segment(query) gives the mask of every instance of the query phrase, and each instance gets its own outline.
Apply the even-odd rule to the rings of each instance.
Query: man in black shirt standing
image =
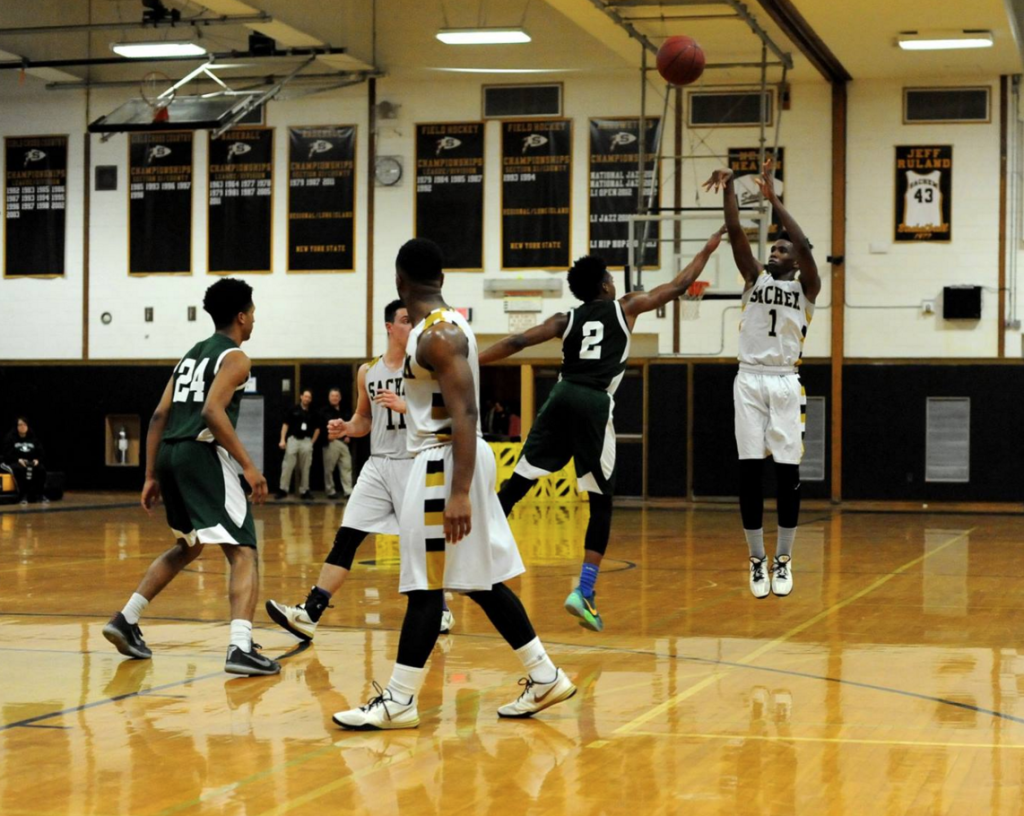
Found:
[[[345,499],[352,493],[352,459],[348,444],[344,439],[336,439],[328,442],[323,451],[324,481],[327,498],[333,498],[337,496],[334,479],[334,469],[340,467],[342,493]],[[329,391],[329,404],[320,410],[322,422],[321,427],[326,429],[330,420],[343,420],[342,407],[342,396],[340,388],[335,387]]]
[[[311,390],[306,389],[301,392],[300,401],[288,414],[282,426],[279,447],[285,452],[278,492],[274,493],[276,498],[281,499],[287,497],[293,472],[297,463],[299,468],[299,497],[304,500],[313,499],[309,487],[309,478],[312,461],[313,446],[320,434],[319,418],[315,417],[310,409],[313,397]]]

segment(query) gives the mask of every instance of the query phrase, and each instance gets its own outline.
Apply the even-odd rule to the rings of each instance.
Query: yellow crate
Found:
[[[0,473],[0,492],[12,492],[16,490],[14,477],[8,473]]]
[[[573,460],[570,460],[566,467],[548,477],[542,478],[526,496],[523,501],[554,502],[562,503],[587,501],[585,494],[579,493],[576,487],[576,477]],[[497,463],[497,489],[512,476],[523,446],[522,442],[490,442],[490,446],[494,452]]]

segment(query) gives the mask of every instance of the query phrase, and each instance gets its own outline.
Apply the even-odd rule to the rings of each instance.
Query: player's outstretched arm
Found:
[[[469,493],[475,471],[478,409],[474,381],[468,359],[469,348],[466,336],[458,327],[448,324],[439,324],[422,334],[417,352],[417,359],[420,364],[433,371],[440,387],[446,409],[451,419],[453,466],[450,495],[444,513],[444,529],[447,542],[454,544],[470,533],[472,511]]]
[[[169,414],[171,408],[174,380],[172,375],[152,416],[148,427],[146,445],[146,465],[145,480],[141,496],[141,505],[149,513],[160,495],[159,483],[155,474],[155,470],[161,439],[166,426]]]
[[[707,182],[703,184],[704,190],[713,192],[724,191],[724,215],[735,262],[748,288],[752,286],[763,269],[762,264],[754,257],[749,241],[740,221],[739,207],[734,185],[732,169],[720,168],[714,172]]]
[[[513,355],[524,349],[564,335],[568,324],[568,313],[557,313],[538,326],[532,327],[525,332],[508,336],[491,346],[479,355],[479,363],[483,365],[501,360]]]
[[[711,256],[717,249],[726,230],[724,226],[709,238],[705,245],[672,281],[658,286],[649,292],[632,292],[619,299],[627,318],[633,318],[645,312],[654,310],[682,296],[702,272]]]
[[[370,364],[364,363],[357,371],[357,405],[352,417],[348,421],[340,420],[329,420],[327,429],[328,439],[332,441],[338,439],[363,437],[370,433],[372,426],[372,417],[370,399],[366,384],[366,375]]]
[[[267,494],[267,481],[255,466],[227,416],[227,409],[238,387],[249,380],[251,363],[243,351],[226,355],[214,379],[202,410],[202,418],[218,444],[225,448],[243,469],[243,476],[252,490],[251,498],[254,503],[263,503]]]
[[[814,303],[821,287],[820,276],[811,249],[810,243],[799,225],[779,199],[774,189],[771,158],[765,162],[761,176],[757,178],[756,182],[777,215],[781,226],[789,235],[800,270],[800,280],[806,297],[809,302]]]

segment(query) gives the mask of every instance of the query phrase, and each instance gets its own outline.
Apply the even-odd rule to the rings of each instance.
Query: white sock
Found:
[[[744,529],[745,538],[748,545],[749,555],[758,559],[764,559],[766,554],[764,544],[764,534],[763,527],[755,530],[750,530]]]
[[[149,602],[145,597],[138,593],[133,593],[131,597],[122,610],[122,613],[128,623],[134,625],[138,623],[143,612]]]
[[[787,528],[779,527],[777,533],[778,533],[777,540],[776,557],[786,555],[791,557],[797,528]]]
[[[549,658],[539,636],[535,638],[521,648],[515,650],[523,665],[527,670],[530,677],[534,682],[544,684],[553,682],[557,677],[557,668]]]
[[[419,692],[425,679],[425,667],[419,668],[402,665],[395,663],[392,676],[387,688],[391,693],[391,697],[397,702],[404,704],[411,704]]]
[[[246,652],[251,652],[252,648],[252,622],[247,620],[237,619],[233,619],[230,624],[230,645],[239,647]]]

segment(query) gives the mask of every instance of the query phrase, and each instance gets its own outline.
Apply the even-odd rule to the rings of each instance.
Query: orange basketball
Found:
[[[657,68],[661,76],[668,82],[675,85],[686,85],[694,82],[701,77],[705,66],[705,56],[703,51],[693,38],[686,36],[671,36],[659,48],[657,55]]]

